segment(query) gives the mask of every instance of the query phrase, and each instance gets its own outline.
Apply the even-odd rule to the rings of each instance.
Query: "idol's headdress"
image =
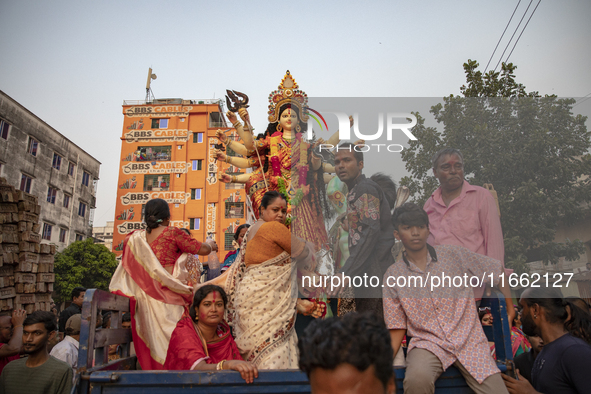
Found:
[[[279,111],[282,105],[288,103],[299,108],[300,121],[305,123],[308,119],[308,115],[306,112],[308,101],[307,95],[304,91],[300,90],[298,85],[293,78],[288,69],[277,90],[272,91],[269,96],[269,102],[268,121],[271,123],[277,122],[280,116]]]

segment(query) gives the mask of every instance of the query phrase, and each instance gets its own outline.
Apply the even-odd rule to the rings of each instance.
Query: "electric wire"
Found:
[[[541,0],[539,0],[539,1],[529,18],[520,34],[513,47],[506,60],[505,59],[505,64],[507,64],[509,59],[521,37],[523,33],[537,9],[541,2]]]
[[[497,68],[501,62],[504,55],[509,46],[513,39],[520,26],[528,11],[530,7],[534,0],[530,0],[530,2],[528,6],[514,32],[506,46],[497,63],[493,71],[496,71]]]
[[[512,14],[501,36],[498,41],[494,50],[485,68],[484,73],[485,74],[489,66],[500,43],[512,20],[512,19],[516,12],[521,2],[521,0],[519,0],[519,1]]]

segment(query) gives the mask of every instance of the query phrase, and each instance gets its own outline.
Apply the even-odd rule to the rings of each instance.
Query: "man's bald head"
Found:
[[[10,316],[0,316],[0,343],[8,343],[12,336],[12,321]]]

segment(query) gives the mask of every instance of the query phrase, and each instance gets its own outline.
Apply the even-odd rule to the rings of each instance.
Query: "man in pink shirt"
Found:
[[[445,148],[437,153],[433,159],[433,168],[434,176],[439,180],[440,186],[425,203],[424,208],[429,217],[430,227],[430,235],[427,243],[434,245],[458,245],[466,248],[473,252],[487,256],[500,261],[504,265],[504,245],[500,219],[496,203],[490,192],[482,187],[470,185],[464,178],[464,167],[463,158],[459,150],[451,148]],[[478,299],[482,298],[483,288],[474,288],[474,295]]]

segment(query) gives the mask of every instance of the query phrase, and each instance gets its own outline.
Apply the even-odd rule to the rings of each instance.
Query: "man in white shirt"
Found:
[[[81,322],[81,314],[75,314],[68,319],[65,326],[65,338],[54,347],[51,352],[50,355],[69,364],[73,368],[74,372],[76,371],[78,362],[78,353]]]

